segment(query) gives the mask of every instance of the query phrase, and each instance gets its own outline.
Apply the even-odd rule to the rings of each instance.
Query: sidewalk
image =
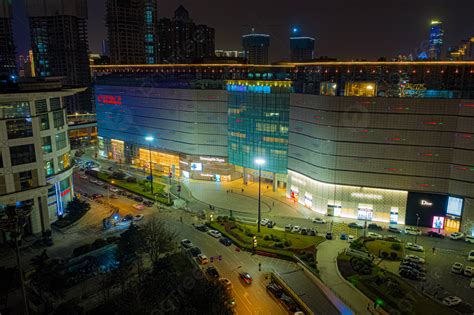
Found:
[[[318,247],[317,254],[318,268],[322,281],[338,296],[357,314],[385,314],[383,311],[380,313],[372,309],[374,302],[369,299],[358,290],[346,281],[340,274],[337,268],[336,260],[338,253],[347,247],[347,243],[345,241],[335,240],[322,242]],[[368,310],[367,306],[370,306],[370,310]]]

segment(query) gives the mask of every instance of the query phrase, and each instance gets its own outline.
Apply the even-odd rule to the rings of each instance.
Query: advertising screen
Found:
[[[462,212],[463,204],[463,200],[462,198],[450,197],[448,199],[447,214],[449,214],[457,216],[461,216]]]
[[[434,216],[433,219],[432,224],[432,228],[439,229],[444,229],[444,217]]]
[[[202,171],[203,167],[202,169],[202,163],[191,163],[191,170],[196,171]]]

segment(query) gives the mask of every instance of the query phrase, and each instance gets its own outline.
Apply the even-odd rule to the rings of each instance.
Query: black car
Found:
[[[277,298],[280,298],[282,296],[283,292],[279,286],[273,282],[272,282],[268,284],[266,288],[268,292],[269,292],[274,296]]]
[[[274,221],[270,221],[272,220],[268,221],[267,225],[265,225],[269,228],[273,228],[276,224],[276,222]]]
[[[368,229],[373,230],[379,230],[379,231],[383,230],[382,226],[378,225],[374,223],[370,223],[368,226]]]
[[[220,241],[223,245],[227,246],[230,246],[232,243],[233,242],[229,239],[224,237],[222,237],[219,239],[219,243]]]
[[[134,219],[133,215],[129,214],[125,216],[124,216],[121,221],[124,222],[128,222],[133,220]]]
[[[428,231],[426,235],[430,237],[439,238],[444,239],[446,237],[442,234],[438,233],[434,231]]]
[[[353,228],[359,229],[363,229],[364,228],[363,226],[358,224],[354,222],[352,222],[348,224],[348,227]]]
[[[220,277],[220,276],[216,268],[212,266],[208,267],[206,271],[207,271],[207,272],[211,277],[216,278],[216,279]]]
[[[332,240],[333,238],[333,237],[331,232],[327,232],[326,235],[326,239],[328,240]]]
[[[417,270],[421,272],[424,272],[425,270],[426,269],[422,266],[416,263],[408,261],[403,261],[400,267],[400,268],[407,267]]]
[[[148,207],[149,207],[153,206],[154,202],[152,201],[147,200],[143,201],[143,204]]]
[[[205,225],[197,225],[195,226],[197,230],[204,232],[207,232],[208,231],[208,227]]]
[[[144,200],[142,197],[138,196],[137,196],[133,198],[135,201],[139,202],[143,202]]]
[[[397,233],[401,234],[399,233],[402,233],[402,230],[395,227],[389,226],[388,229],[389,232]]]
[[[296,312],[298,309],[298,307],[296,303],[290,297],[285,294],[282,294],[280,298],[279,298],[287,309],[292,312]]]
[[[313,228],[310,228],[308,232],[308,235],[312,236],[316,236],[317,235],[317,231]]]
[[[195,257],[202,253],[200,249],[197,247],[193,247],[189,250],[193,257]]]

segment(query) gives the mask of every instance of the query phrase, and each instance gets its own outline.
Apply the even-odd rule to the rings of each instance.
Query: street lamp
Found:
[[[154,140],[154,138],[152,136],[148,136],[144,139],[148,142],[149,146],[149,158],[150,170],[151,188],[151,194],[154,195],[153,185],[153,181],[152,164],[152,159],[151,148],[151,144]]]
[[[417,223],[416,227],[417,225],[417,230],[415,234],[415,244],[417,244],[418,229],[419,225],[420,217],[418,213],[416,214],[417,218]]]
[[[265,160],[262,158],[257,158],[254,162],[258,165],[259,175],[258,196],[258,233],[260,233],[261,214],[261,166],[265,164]]]
[[[110,187],[111,189],[110,185],[108,185],[107,190],[107,200],[109,208],[109,209],[112,213],[112,208],[110,202]],[[114,180],[111,180],[111,183],[112,185],[116,183],[115,182]]]

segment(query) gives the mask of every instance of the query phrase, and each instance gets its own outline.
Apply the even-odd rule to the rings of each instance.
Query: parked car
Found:
[[[383,236],[380,234],[374,232],[370,232],[370,230],[367,234],[368,239],[369,238],[376,239],[383,239]]]
[[[418,272],[415,271],[411,269],[403,269],[399,270],[400,277],[401,276],[408,279],[415,280],[425,280],[425,277]]]
[[[474,276],[471,280],[470,284],[470,288],[473,289],[474,289]]]
[[[276,224],[276,222],[271,220],[270,219],[266,225],[268,228],[273,228]]]
[[[455,306],[459,305],[462,301],[462,299],[456,296],[448,296],[443,299],[442,303],[447,306]]]
[[[474,243],[474,236],[470,235],[466,235],[465,237],[465,241],[469,243]]]
[[[288,224],[286,225],[285,226],[285,231],[290,232],[292,230],[293,226],[292,224]]]
[[[269,219],[265,218],[263,219],[261,219],[260,224],[260,225],[264,226],[267,225],[268,221],[269,223]]]
[[[219,239],[219,243],[220,241],[223,245],[227,246],[229,246],[233,243],[232,242],[230,239],[223,237]]]
[[[363,229],[364,227],[355,222],[352,222],[348,224],[348,227],[353,228],[359,229]]]
[[[97,181],[94,183],[99,186],[103,186],[106,184],[103,182],[98,180],[99,181]]]
[[[207,232],[210,235],[215,238],[219,238],[223,235],[218,231],[216,230],[212,230],[212,229]]]
[[[114,199],[118,199],[119,198],[118,195],[114,194],[112,194],[111,193],[110,198]]]
[[[215,278],[219,278],[220,276],[217,270],[214,266],[209,266],[206,271],[211,277]]]
[[[181,245],[185,248],[190,248],[194,247],[194,244],[188,239],[184,239],[180,241]]]
[[[304,227],[300,230],[301,235],[307,235],[308,233],[308,228]]]
[[[130,214],[128,214],[124,216],[121,220],[121,222],[129,222],[134,220],[134,216]]]
[[[88,179],[88,176],[84,174],[82,174],[78,176],[82,179]]]
[[[409,235],[420,235],[422,234],[421,230],[418,229],[413,227],[406,227],[405,229],[405,233]]]
[[[343,240],[347,240],[348,237],[347,234],[343,233],[340,235],[340,239]]]
[[[136,222],[140,221],[144,219],[144,215],[143,214],[139,214],[134,217],[134,221]]]
[[[459,232],[455,232],[451,234],[450,237],[451,240],[458,240],[463,238],[464,237],[464,233]]]
[[[93,194],[91,198],[94,200],[95,200],[105,197],[101,194],[95,193],[97,194]]]
[[[113,192],[117,193],[119,190],[118,188],[111,186],[110,185],[109,189],[112,193]]]
[[[398,234],[402,233],[402,230],[396,227],[390,226],[388,227],[388,231],[394,233],[398,233]]]
[[[368,226],[368,229],[373,230],[379,230],[379,231],[383,230],[383,227],[374,223],[370,223]]]
[[[409,254],[411,255],[405,255],[405,260],[410,261],[417,263],[423,264],[425,263],[425,259],[422,258],[418,256],[414,255]]]
[[[152,207],[154,203],[153,201],[145,200],[144,199],[143,204],[147,207]]]
[[[205,225],[204,225],[200,224],[202,225],[197,225],[195,226],[197,230],[204,232],[207,232],[208,231],[208,227]]]
[[[226,278],[219,278],[219,283],[227,290],[231,290],[232,288],[232,284],[230,280]]]
[[[271,293],[271,294],[277,298],[279,298],[282,296],[283,292],[281,288],[275,283],[274,282],[270,282],[266,287],[267,291]]]
[[[207,256],[201,253],[202,254],[198,254],[197,257],[198,262],[202,265],[204,265],[208,263],[208,259]]]
[[[468,252],[468,258],[467,256],[468,261],[474,261],[474,250],[470,250],[469,254]]]
[[[406,249],[414,251],[424,252],[424,250],[423,246],[417,244],[411,243],[406,243],[405,248],[406,246]]]
[[[248,285],[250,285],[252,282],[252,278],[250,274],[246,272],[241,272],[240,274],[239,272],[240,277],[243,281],[245,283]]]
[[[198,255],[202,253],[200,249],[197,247],[191,247],[189,251],[193,257],[197,257]]]
[[[474,275],[474,267],[472,266],[466,266],[464,270],[464,275],[469,277],[473,277]]]
[[[348,235],[347,240],[349,243],[352,243],[355,239],[354,235]]]
[[[280,300],[283,304],[289,311],[294,312],[298,310],[297,304],[295,303],[293,299],[290,298],[290,297],[283,293],[280,298]]]
[[[134,196],[133,199],[138,202],[143,202],[144,201],[143,197],[138,196]]]
[[[426,269],[420,264],[413,262],[407,261],[403,261],[400,266],[400,268],[405,267],[409,267],[416,270],[420,272],[426,272]]]
[[[310,228],[308,232],[308,235],[312,236],[316,236],[317,235],[317,231],[313,228]]]
[[[400,243],[402,242],[401,239],[393,235],[388,235],[384,237],[384,240],[391,242],[395,242]]]
[[[451,270],[451,272],[458,274],[462,274],[463,272],[464,267],[462,263],[456,262],[452,265]]]
[[[429,231],[425,234],[429,237],[431,237],[443,239],[446,237],[442,234],[434,231]]]
[[[138,210],[142,210],[146,207],[142,204],[135,204],[134,203],[133,208]]]
[[[328,240],[332,240],[333,238],[333,236],[331,232],[327,232],[325,238]]]
[[[90,177],[89,182],[96,184],[97,183],[97,179],[93,178],[91,178]]]
[[[292,227],[291,232],[295,233],[299,233],[301,231],[301,227],[299,226],[293,226],[293,229]]]
[[[326,224],[327,222],[327,221],[321,218],[318,218],[316,217],[312,219],[313,224],[314,223],[321,224]]]

